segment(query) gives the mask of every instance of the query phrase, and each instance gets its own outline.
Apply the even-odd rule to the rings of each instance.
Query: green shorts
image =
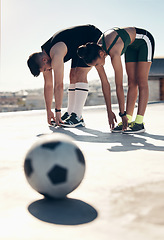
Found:
[[[127,49],[125,53],[125,62],[151,62],[153,61],[154,51],[154,39],[152,35],[147,31],[143,29],[140,29],[136,28],[136,36],[135,40],[132,44],[127,47]]]

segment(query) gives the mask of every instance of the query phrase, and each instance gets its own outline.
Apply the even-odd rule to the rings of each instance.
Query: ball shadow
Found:
[[[35,217],[42,221],[54,224],[67,225],[76,225],[88,223],[96,219],[98,215],[97,211],[90,205],[80,200],[75,199],[67,198],[60,200],[46,199],[46,198],[34,202],[29,205],[28,207],[28,211]]]

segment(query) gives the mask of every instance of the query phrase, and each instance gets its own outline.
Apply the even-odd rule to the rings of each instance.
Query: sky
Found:
[[[164,0],[103,0],[99,1],[91,0],[84,0],[82,1],[76,0],[1,0],[1,65],[0,88],[0,92],[5,91],[17,91],[27,89],[43,88],[44,84],[42,73],[37,79],[31,74],[27,66],[27,59],[32,53],[40,51],[40,46],[44,43],[56,32],[62,29],[73,26],[85,24],[92,24],[99,28],[103,32],[114,27],[124,27],[133,26],[145,29],[152,33],[155,39],[155,57],[159,57],[164,56],[164,18],[163,14],[164,4]],[[107,57],[105,67],[108,78],[114,75],[114,74],[109,57]],[[64,76],[64,83],[69,83],[69,73],[71,64],[70,61],[65,63]],[[88,75],[88,80],[91,81],[99,78],[95,69],[93,68]],[[122,57],[123,67],[124,65],[124,60]]]

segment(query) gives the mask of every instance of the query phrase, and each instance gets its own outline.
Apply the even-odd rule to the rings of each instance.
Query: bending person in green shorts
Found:
[[[78,50],[78,54],[87,64],[91,66],[95,66],[98,71],[100,78],[102,82],[106,81],[104,74],[104,70],[103,66],[105,63],[105,59],[108,54],[111,58],[111,62],[114,69],[115,74],[115,78],[116,90],[119,106],[119,115],[122,119],[122,122],[115,127],[113,127],[112,132],[119,132],[128,133],[143,132],[145,131],[143,121],[143,119],[147,105],[149,92],[148,89],[148,76],[154,53],[154,39],[152,35],[146,30],[133,27],[128,27],[126,28],[116,28],[109,30],[102,34],[97,44],[93,43],[88,43],[79,47]],[[125,103],[123,85],[123,69],[121,61],[121,56],[124,52],[125,54],[126,71],[128,76],[128,89],[126,107],[125,111]],[[135,105],[137,99],[138,91],[139,90],[138,108],[137,115],[135,120],[132,124],[132,117]],[[110,94],[106,91],[103,91],[105,99]],[[106,101],[107,109],[108,110],[108,105],[111,104]]]

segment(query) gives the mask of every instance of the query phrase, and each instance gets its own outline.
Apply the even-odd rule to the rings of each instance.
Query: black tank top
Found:
[[[83,26],[70,27],[72,28],[65,29],[54,34],[46,43],[41,46],[42,52],[44,49],[46,53],[50,56],[50,51],[53,46],[57,43],[59,42],[63,42],[66,44],[68,51],[65,57],[64,58],[64,62],[68,61],[69,60],[74,57],[77,53],[77,48],[81,45],[85,44],[88,42],[97,42],[100,37],[102,33],[101,31],[94,26],[92,25],[81,25]]]

